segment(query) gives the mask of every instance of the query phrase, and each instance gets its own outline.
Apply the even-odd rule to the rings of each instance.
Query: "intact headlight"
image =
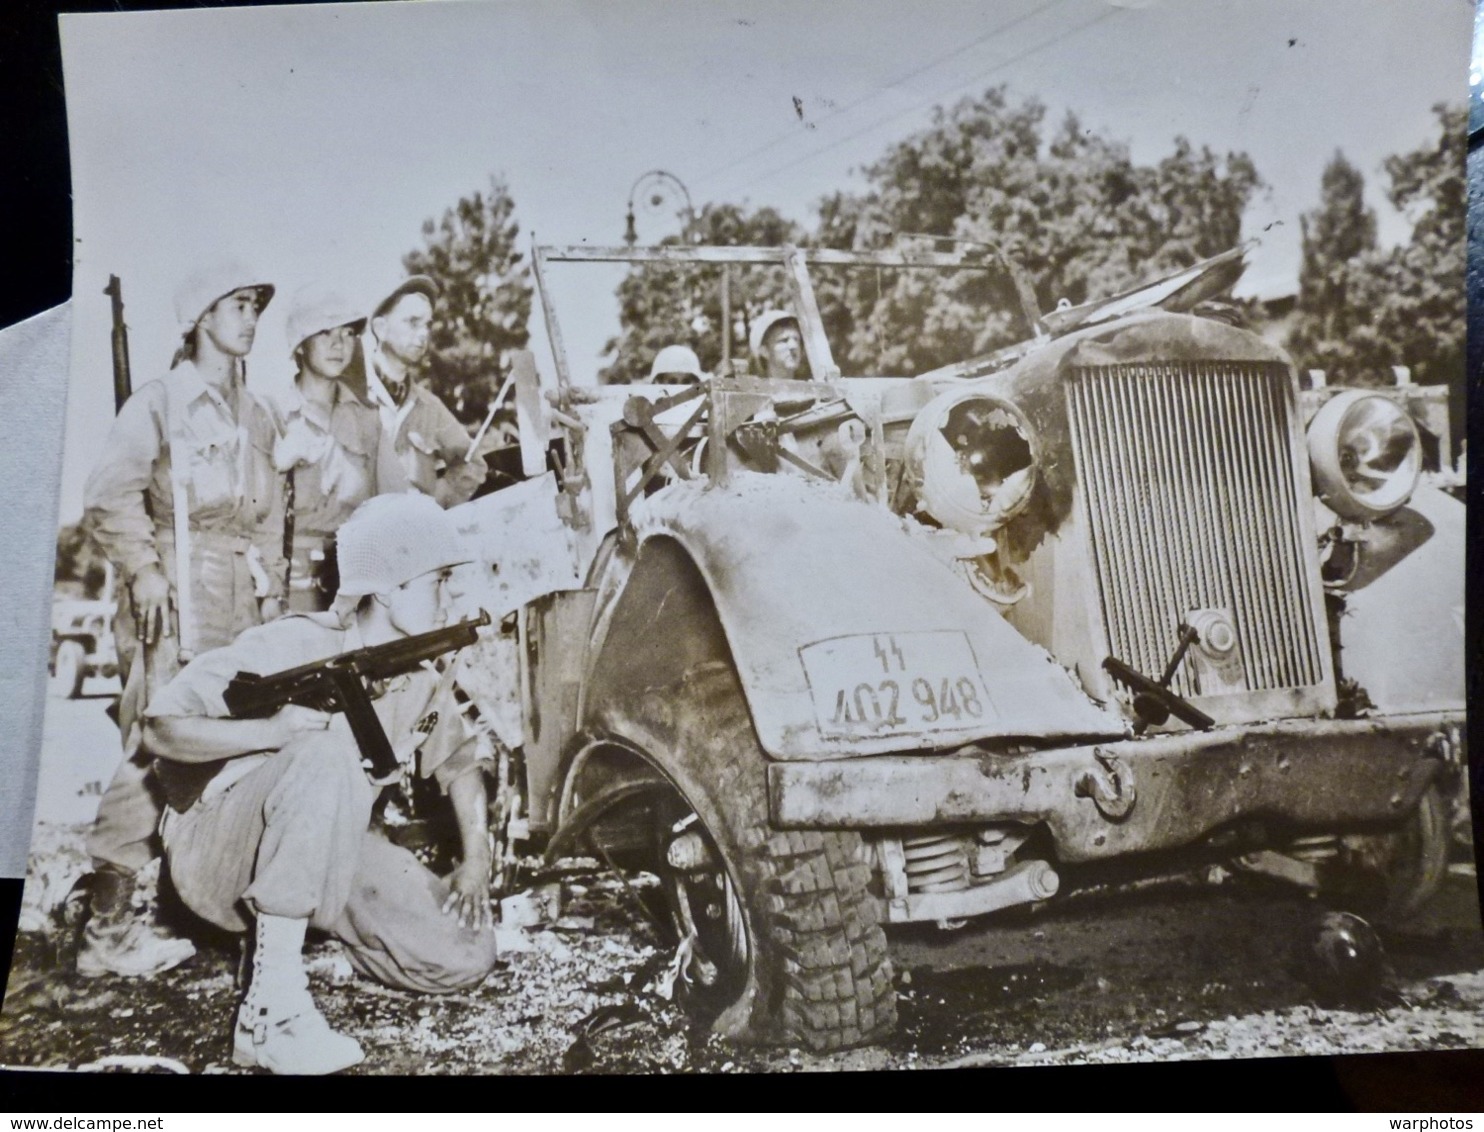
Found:
[[[1421,474],[1422,447],[1416,425],[1405,409],[1384,396],[1352,389],[1338,394],[1323,405],[1308,428],[1307,442],[1316,488],[1323,501],[1338,515],[1355,520],[1370,520],[1384,517],[1406,504]]]
[[[1035,483],[1036,459],[1032,433],[1018,409],[1006,401],[979,391],[959,390],[940,395],[923,408],[909,428],[905,448],[907,471],[922,507],[942,525],[975,536],[993,532],[1027,506]]]

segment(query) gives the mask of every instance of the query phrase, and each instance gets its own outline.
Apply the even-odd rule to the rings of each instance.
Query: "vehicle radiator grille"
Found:
[[[1086,506],[1106,630],[1113,655],[1153,678],[1160,677],[1176,646],[1178,627],[1195,609],[1227,609],[1235,623],[1248,692],[1318,685],[1324,672],[1309,594],[1290,444],[1292,410],[1287,371],[1282,365],[1207,362],[1170,364],[1158,363],[1077,368],[1069,385],[1068,405],[1074,454]],[[1198,695],[1193,658],[1188,658],[1170,684],[1179,695]]]

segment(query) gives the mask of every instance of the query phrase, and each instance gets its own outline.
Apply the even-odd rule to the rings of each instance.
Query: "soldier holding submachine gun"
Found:
[[[451,664],[439,673],[430,659],[470,642],[483,619],[439,630],[457,596],[449,592],[454,567],[466,561],[451,519],[429,497],[410,493],[375,497],[363,504],[339,531],[340,589],[334,612],[289,616],[243,633],[231,645],[200,655],[151,700],[146,713],[145,742],[169,802],[161,834],[175,887],[191,910],[226,930],[254,932],[251,971],[234,1032],[234,1063],[284,1073],[330,1073],[357,1063],[364,1056],[357,1041],[332,1030],[310,996],[301,957],[306,928],[312,926],[338,937],[357,971],[391,986],[430,994],[477,987],[496,963],[484,770],[492,750],[459,709]],[[462,845],[460,863],[446,880],[433,875],[410,853],[370,831],[372,808],[380,786],[413,768],[439,785],[452,803]]]

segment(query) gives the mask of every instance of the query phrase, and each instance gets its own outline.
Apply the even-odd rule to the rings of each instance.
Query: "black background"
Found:
[[[591,1078],[581,1082],[537,1078],[455,1079],[335,1078],[310,1081],[267,1077],[76,1076],[0,1070],[0,1111],[77,1112],[336,1110],[623,1110],[636,1108],[926,1110],[945,1107],[1005,1111],[1046,1109],[1240,1111],[1287,1110],[1484,1111],[1484,1051],[1146,1065],[945,1071],[890,1074],[775,1075],[764,1078]],[[11,0],[0,15],[0,221],[5,234],[0,260],[0,327],[63,303],[71,293],[70,181],[57,12],[212,6],[163,3],[49,3]],[[0,881],[0,975],[8,970],[22,887],[17,879]],[[1478,702],[1478,601],[1469,603],[1470,704]],[[1470,523],[1469,578],[1476,577],[1480,524]],[[1484,405],[1471,396],[1470,431],[1477,434]],[[1484,226],[1473,215],[1482,202],[1471,205],[1470,248]],[[1481,799],[1479,758],[1475,757],[1475,800]],[[1480,306],[1472,303],[1470,345]],[[1476,804],[1475,829],[1484,824]]]

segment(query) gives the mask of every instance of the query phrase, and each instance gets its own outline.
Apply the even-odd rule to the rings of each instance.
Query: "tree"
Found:
[[[402,263],[408,272],[428,275],[438,283],[442,294],[433,320],[431,357],[426,374],[429,385],[466,425],[481,422],[506,370],[506,352],[525,347],[533,294],[521,253],[515,249],[519,228],[513,217],[515,207],[504,180],[492,175],[487,188],[462,198],[436,222],[429,218],[422,226],[423,247],[405,255]]]
[[[1295,320],[1288,346],[1308,367],[1329,369],[1354,363],[1353,353],[1359,336],[1368,333],[1361,326],[1368,321],[1352,301],[1369,290],[1365,274],[1372,266],[1377,247],[1376,213],[1364,203],[1364,176],[1338,150],[1322,173],[1319,207],[1300,217],[1303,250]]]
[[[1387,195],[1391,203],[1413,221],[1412,239],[1389,256],[1391,287],[1390,300],[1377,313],[1378,332],[1393,345],[1398,364],[1411,364],[1419,381],[1462,383],[1466,324],[1465,258],[1467,111],[1463,105],[1435,105],[1440,128],[1439,139],[1412,152],[1389,157],[1384,165],[1391,182]]]
[[[605,345],[605,352],[615,358],[599,375],[604,384],[623,384],[647,378],[654,355],[667,344],[686,344],[697,352],[703,368],[712,373],[722,357],[721,269],[711,265],[636,264],[618,287],[621,333]],[[661,240],[661,245],[772,246],[805,240],[804,230],[769,207],[750,212],[734,204],[706,204],[682,234]],[[737,266],[730,267],[732,357],[744,356],[751,320],[765,309],[788,305],[788,289],[781,267]]]
[[[1320,208],[1305,217],[1305,253],[1300,282],[1299,315],[1288,344],[1300,366],[1333,370],[1351,383],[1389,379],[1389,366],[1408,365],[1418,381],[1462,386],[1465,327],[1465,158],[1467,117],[1465,107],[1440,104],[1434,108],[1441,129],[1438,139],[1410,152],[1387,158],[1388,200],[1413,222],[1410,240],[1392,249],[1375,246],[1374,220],[1359,202],[1361,176],[1338,158],[1325,170]]]
[[[986,253],[988,263],[1000,252],[1024,266],[1043,310],[1064,299],[1073,304],[1100,298],[1233,247],[1239,242],[1242,213],[1262,183],[1250,159],[1240,153],[1218,154],[1177,137],[1171,154],[1152,167],[1134,164],[1126,146],[1086,129],[1070,114],[1048,140],[1042,127],[1046,109],[1034,98],[1014,104],[1003,85],[935,112],[931,126],[889,147],[883,157],[864,171],[870,188],[858,195],[835,194],[821,205],[819,239],[829,247],[880,249],[907,235],[923,234]],[[819,302],[845,372],[907,375],[983,353],[1025,337],[1027,329],[1011,281],[1005,271],[822,273]]]
[[[1016,103],[1003,85],[935,112],[930,126],[892,145],[865,171],[866,191],[833,193],[820,203],[814,233],[806,233],[766,209],[749,215],[732,205],[710,205],[697,220],[697,243],[792,241],[846,250],[879,250],[918,234],[982,254],[994,266],[1001,252],[1027,269],[1042,309],[1099,298],[1237,246],[1245,205],[1263,185],[1251,160],[1241,153],[1218,155],[1178,137],[1170,154],[1155,165],[1136,165],[1124,145],[1084,128],[1072,114],[1048,137],[1044,128],[1045,107],[1033,98]],[[1012,280],[1004,269],[959,271],[814,269],[811,274],[834,357],[846,373],[904,375],[965,359],[1022,339],[1029,333]],[[689,341],[708,365],[717,355],[715,286],[694,269],[667,267],[636,270],[619,287],[624,333],[609,346],[619,354],[608,379],[632,381],[662,344]],[[746,315],[788,299],[780,273],[751,275],[742,309]]]

